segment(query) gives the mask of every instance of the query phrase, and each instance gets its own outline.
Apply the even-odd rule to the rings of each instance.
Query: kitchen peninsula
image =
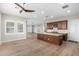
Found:
[[[49,42],[50,43],[57,45],[61,45],[62,44],[65,39],[66,41],[67,34],[55,33],[49,33],[43,32],[45,33],[38,33],[37,35],[37,39],[38,39]]]
[[[43,40],[54,44],[56,45],[60,45],[64,42],[62,41],[66,41],[67,39],[67,20],[63,20],[65,21],[59,21],[47,23],[47,30],[46,28],[47,31],[42,33],[38,33],[37,35],[37,39]]]

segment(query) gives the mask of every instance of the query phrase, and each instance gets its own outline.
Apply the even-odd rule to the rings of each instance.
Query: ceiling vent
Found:
[[[69,7],[69,5],[66,5],[62,6],[63,9],[65,9]]]

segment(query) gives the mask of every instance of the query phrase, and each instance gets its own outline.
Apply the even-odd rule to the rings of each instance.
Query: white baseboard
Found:
[[[1,45],[3,43],[14,41],[26,39],[27,38],[17,38],[19,39],[14,39],[5,41],[1,41]]]

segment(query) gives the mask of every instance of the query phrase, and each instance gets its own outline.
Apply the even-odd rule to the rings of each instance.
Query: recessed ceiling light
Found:
[[[67,13],[70,13],[72,11],[68,10],[67,9]]]
[[[54,16],[51,16],[52,19]]]
[[[44,11],[41,11],[41,14],[44,14]]]

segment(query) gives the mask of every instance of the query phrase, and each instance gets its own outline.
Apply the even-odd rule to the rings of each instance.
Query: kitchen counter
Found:
[[[44,32],[40,33],[37,33],[37,39],[38,39],[49,42],[50,43],[57,45],[60,45],[64,42],[62,41],[66,41],[66,34],[58,33],[53,33]]]
[[[47,32],[44,32],[40,33],[37,34],[44,34],[56,36],[62,36],[64,34],[60,33],[56,33],[50,32],[52,33]]]

